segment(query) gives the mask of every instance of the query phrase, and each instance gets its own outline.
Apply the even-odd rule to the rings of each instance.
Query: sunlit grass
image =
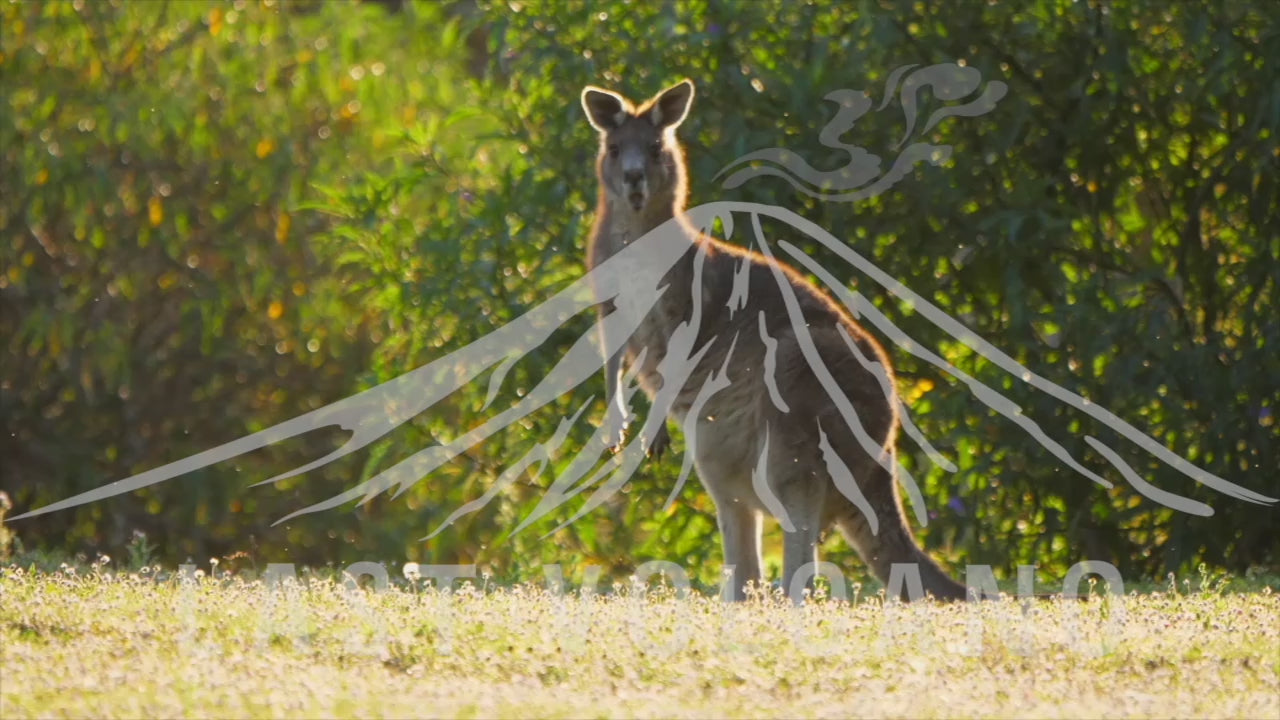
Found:
[[[1001,601],[975,605],[882,604],[877,596],[849,603],[818,601],[798,609],[772,597],[733,607],[699,594],[682,600],[666,589],[643,593],[625,587],[606,596],[560,596],[529,586],[482,591],[465,584],[452,593],[406,584],[375,593],[312,577],[274,587],[228,574],[187,579],[147,572],[109,572],[103,567],[50,573],[0,570],[0,717],[626,717],[1279,717],[1280,713],[1280,603],[1270,590],[1237,594],[1215,590],[1095,598],[1086,603]]]

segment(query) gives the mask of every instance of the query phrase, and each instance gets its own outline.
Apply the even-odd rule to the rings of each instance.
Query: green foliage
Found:
[[[52,2],[0,8],[0,265],[1,484],[22,511],[187,456],[385,381],[487,335],[578,277],[594,199],[594,139],[576,103],[583,84],[609,85],[641,97],[687,75],[700,90],[685,128],[695,203],[728,198],[783,205],[810,217],[1039,375],[1091,399],[1207,470],[1270,496],[1280,495],[1280,358],[1275,296],[1280,274],[1278,27],[1264,3],[990,2],[963,14],[919,3],[581,2],[351,4]],[[486,419],[484,377],[363,454],[266,488],[248,485],[326,453],[344,438],[325,432],[117,499],[12,525],[29,544],[121,549],[142,529],[166,561],[244,551],[268,560],[318,563],[375,558],[484,563],[501,579],[525,578],[543,562],[602,565],[617,576],[651,557],[718,569],[713,506],[694,482],[663,512],[680,458],[649,464],[613,502],[544,540],[577,502],[509,537],[559,468],[525,478],[427,543],[418,541],[595,394],[586,416],[600,420],[602,382],[579,388],[396,497],[270,525],[285,513],[332,495],[419,449],[454,437]],[[915,339],[1007,396],[1113,489],[1096,486],[976,400],[966,386],[901,352],[892,354],[916,424],[961,470],[946,474],[904,440],[903,457],[921,482],[931,520],[922,537],[949,561],[1062,568],[1082,558],[1112,560],[1128,574],[1277,562],[1274,512],[1205,490],[1087,417],[1016,381],[814,246],[813,255],[857,287]],[[948,166],[921,168],[883,196],[858,204],[822,203],[766,178],[724,192],[712,178],[749,150],[784,146],[826,169],[832,163],[816,138],[834,110],[822,97],[834,89],[866,89],[876,101],[894,67],[961,60],[1011,88],[993,114],[943,121],[926,140],[955,146]],[[1101,438],[1155,485],[1208,502],[1217,512],[1207,519],[1176,513],[1139,497],[1082,438]],[[513,367],[492,408],[527,392],[591,322],[582,316]],[[896,105],[864,117],[845,139],[889,158],[905,127]],[[831,546],[844,567],[855,567],[847,548]]]

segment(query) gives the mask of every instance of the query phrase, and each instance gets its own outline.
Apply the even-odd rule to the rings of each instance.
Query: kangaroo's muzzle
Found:
[[[627,192],[627,197],[633,209],[637,211],[642,209],[647,199],[647,186],[643,172],[639,171],[629,170],[624,173],[624,182]]]

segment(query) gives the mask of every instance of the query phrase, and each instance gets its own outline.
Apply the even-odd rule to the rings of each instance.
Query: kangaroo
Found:
[[[842,307],[789,266],[767,256],[719,241],[696,230],[685,216],[688,174],[675,130],[686,117],[694,96],[694,84],[686,79],[638,106],[616,92],[588,86],[581,95],[582,108],[600,140],[596,166],[599,185],[597,214],[585,257],[589,271],[657,227],[673,221],[690,248],[668,272],[664,291],[619,352],[605,359],[611,433],[608,443],[616,449],[625,430],[626,404],[621,398],[622,369],[639,361],[638,382],[651,401],[665,385],[660,368],[672,333],[698,311],[697,343],[706,349],[670,402],[667,418],[687,429],[696,422],[696,440],[689,447],[698,476],[715,503],[731,599],[744,599],[749,583],[762,583],[762,521],[766,514],[779,519],[785,531],[783,585],[797,602],[808,584],[792,582],[806,564],[816,562],[820,534],[835,525],[879,579],[887,584],[893,564],[914,564],[924,591],[941,600],[965,599],[966,587],[949,576],[920,548],[906,522],[895,478],[898,419],[892,369],[885,351]],[[717,373],[729,382],[707,398],[698,395],[706,380]],[[647,451],[659,455],[670,441],[664,422]],[[851,427],[840,407],[851,408],[863,435]],[[598,304],[600,320],[616,310],[610,301]]]

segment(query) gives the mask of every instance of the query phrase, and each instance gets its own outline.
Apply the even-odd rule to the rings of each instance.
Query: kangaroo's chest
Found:
[[[628,367],[635,368],[638,383],[651,400],[664,391],[668,415],[682,423],[691,409],[700,408],[714,415],[736,415],[764,391],[766,349],[756,331],[755,324],[744,317],[731,317],[703,298],[701,312],[692,312],[688,297],[672,302],[658,302],[641,320],[626,349]]]

